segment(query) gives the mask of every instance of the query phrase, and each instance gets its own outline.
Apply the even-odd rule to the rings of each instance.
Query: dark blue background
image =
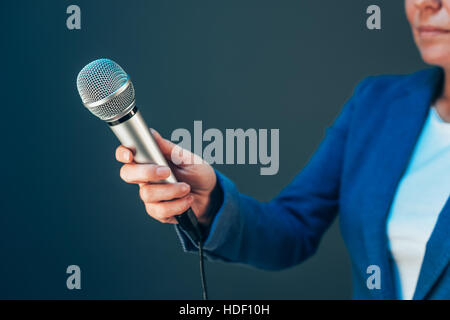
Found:
[[[119,164],[114,161],[114,150],[118,143],[104,123],[91,116],[82,106],[75,85],[77,73],[88,62],[101,57],[114,58],[132,77],[137,91],[137,102],[149,124],[167,136],[176,128],[193,129],[193,120],[202,120],[204,128],[280,128],[280,170],[277,176],[259,176],[259,166],[220,166],[216,167],[235,181],[241,191],[262,200],[269,200],[301,170],[322,138],[326,127],[330,125],[357,82],[368,75],[383,73],[409,73],[423,66],[414,44],[404,15],[403,1],[330,0],[228,1],[193,0],[129,1],[1,1],[2,59],[1,185],[0,244],[0,298],[84,298],[88,299],[109,298],[170,299],[201,298],[197,256],[183,253],[172,226],[159,224],[148,217],[139,199],[137,186],[124,184],[119,177]],[[322,242],[319,252],[306,263],[282,272],[266,272],[243,266],[210,263],[206,265],[211,298],[260,299],[347,298],[351,296],[350,264],[336,222]],[[369,31],[366,27],[366,7],[376,3],[382,7],[382,31]],[[82,31],[69,31],[66,27],[66,7],[71,4],[80,5],[82,12]],[[80,265],[82,272],[82,291],[66,290],[66,267],[72,264]]]

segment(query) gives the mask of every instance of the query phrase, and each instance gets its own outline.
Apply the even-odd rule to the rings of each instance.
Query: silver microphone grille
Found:
[[[77,80],[77,88],[83,103],[93,114],[102,120],[109,121],[115,120],[123,115],[127,112],[134,106],[135,94],[133,85],[129,77],[123,69],[116,63],[109,59],[99,59],[90,63],[83,68],[78,75]]]

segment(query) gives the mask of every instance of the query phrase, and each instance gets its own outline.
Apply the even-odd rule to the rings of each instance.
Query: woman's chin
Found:
[[[427,64],[440,66],[446,68],[446,69],[450,68],[450,49],[448,48],[447,47],[445,51],[442,47],[441,49],[435,48],[431,48],[433,49],[423,49],[421,50],[421,54],[422,58]]]

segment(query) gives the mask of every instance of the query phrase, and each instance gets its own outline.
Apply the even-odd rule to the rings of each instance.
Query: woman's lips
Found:
[[[450,33],[450,29],[446,29],[438,27],[430,26],[421,26],[417,28],[418,32],[421,37],[427,37],[425,38],[432,37],[445,35],[449,35]]]

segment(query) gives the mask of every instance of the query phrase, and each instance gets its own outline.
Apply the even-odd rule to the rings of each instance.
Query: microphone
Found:
[[[134,158],[136,163],[161,165],[168,166],[167,162],[159,148],[142,116],[136,107],[134,86],[126,72],[116,63],[109,59],[98,59],[85,66],[79,73],[77,79],[77,88],[84,106],[94,115],[106,122],[115,135],[124,146],[134,151]],[[175,217],[179,224],[198,245],[200,261],[200,272],[203,300],[208,299],[203,260],[202,232],[195,215],[191,208],[185,212]],[[160,183],[177,183],[176,179],[172,172],[168,178],[160,181]]]
[[[128,74],[116,63],[109,59],[98,59],[86,65],[79,73],[77,79],[77,88],[84,106],[93,114],[107,123],[109,127],[124,146],[135,152],[134,158],[136,163],[169,166],[136,106],[134,86]],[[202,234],[196,217],[191,208],[182,214],[175,217],[179,224],[190,236],[196,242],[201,244]],[[168,178],[159,183],[177,183],[176,179],[172,172]]]

